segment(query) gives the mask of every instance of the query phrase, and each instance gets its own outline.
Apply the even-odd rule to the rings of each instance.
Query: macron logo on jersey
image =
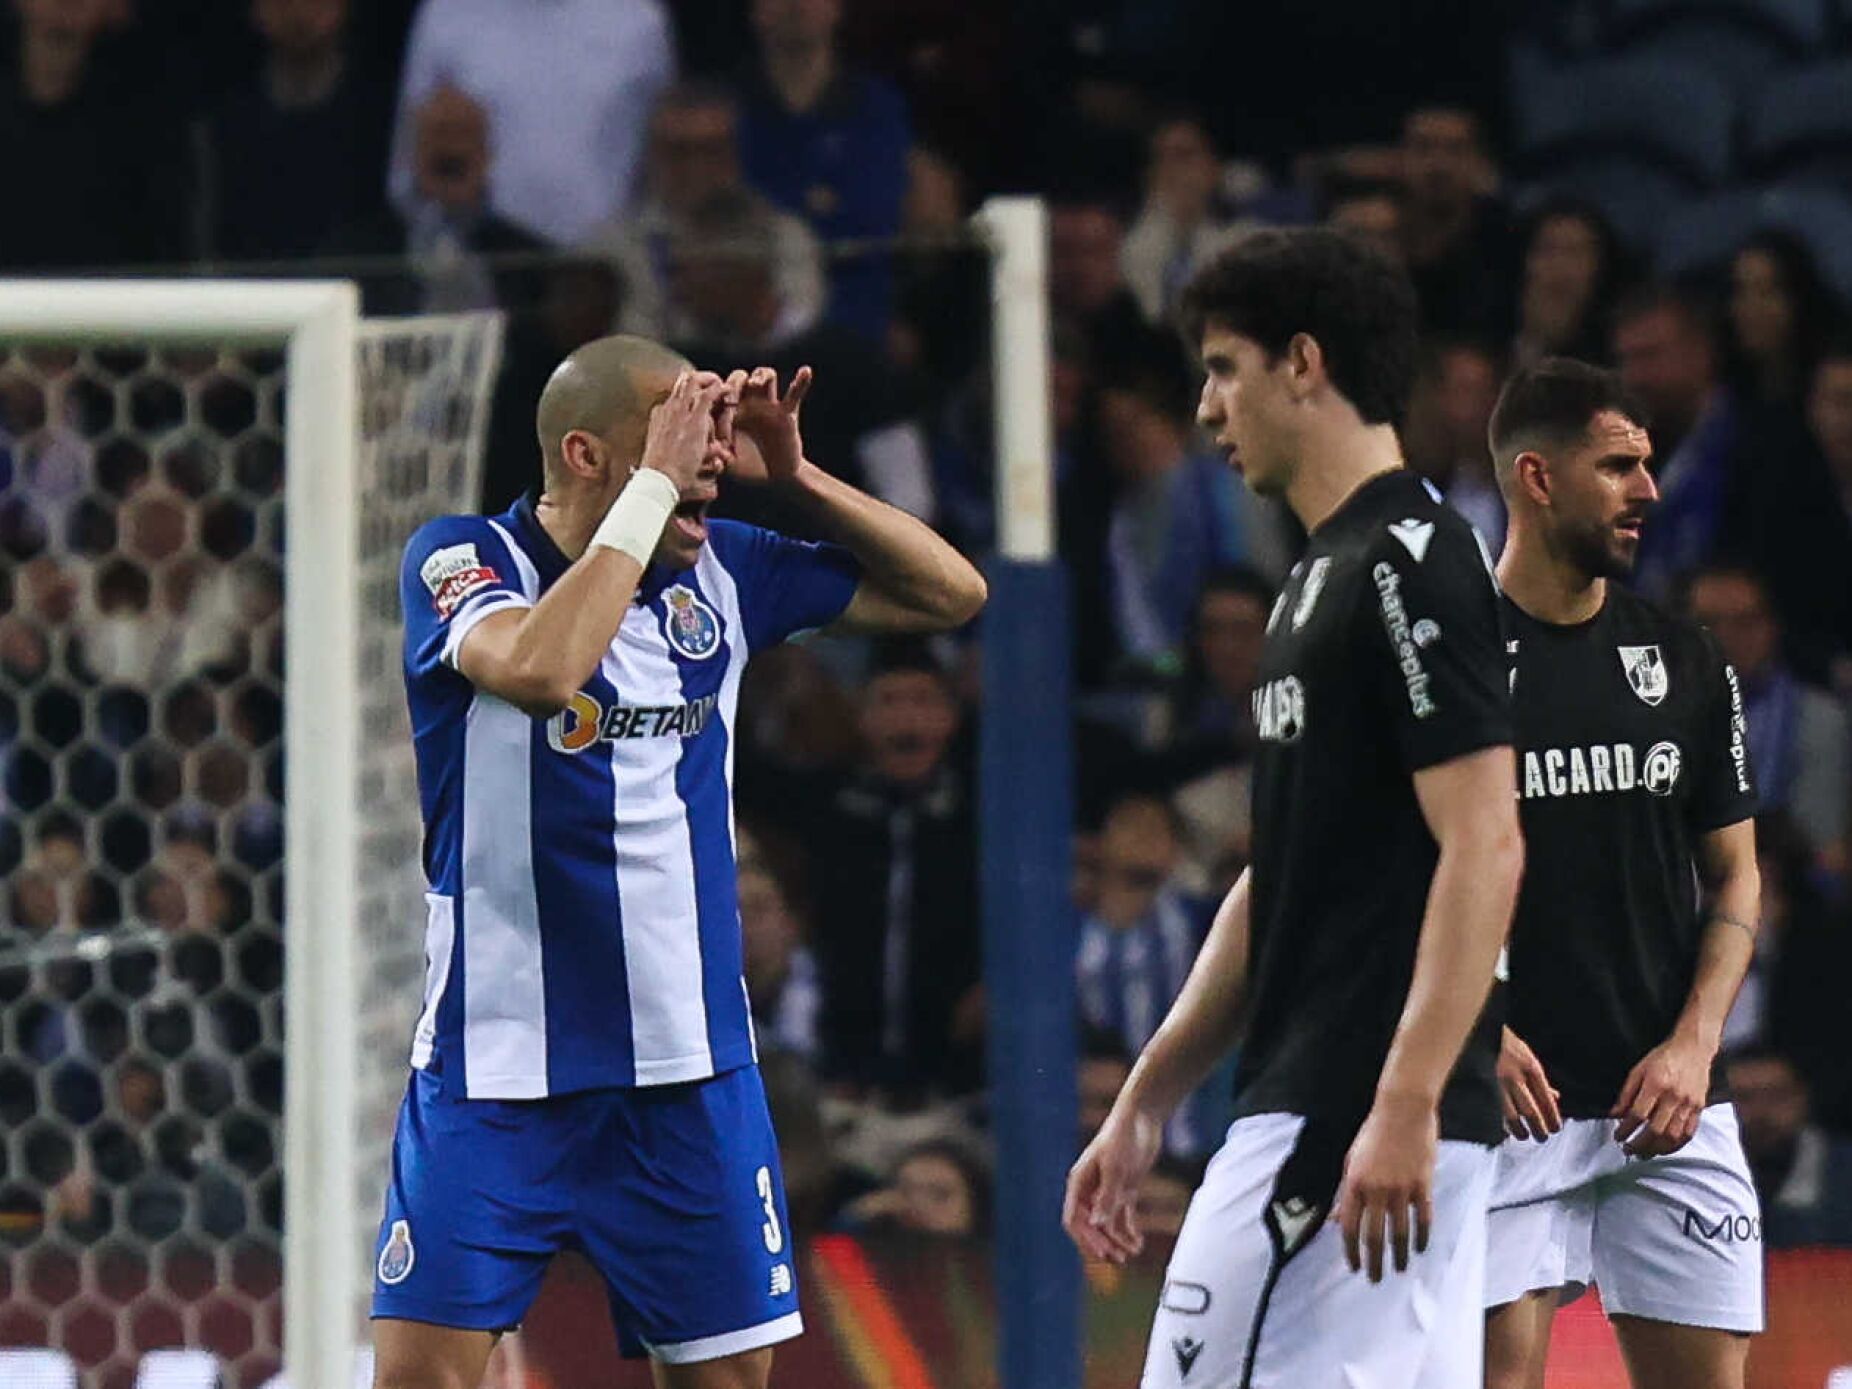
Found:
[[[1388,530],[1404,547],[1417,563],[1423,562],[1435,529],[1434,523],[1411,517],[1389,525]]]

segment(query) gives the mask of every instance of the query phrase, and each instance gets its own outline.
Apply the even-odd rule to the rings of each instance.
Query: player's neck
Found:
[[[595,498],[580,499],[572,495],[547,491],[542,494],[534,509],[536,520],[563,556],[569,561],[576,561],[586,550],[604,512],[597,507]]]
[[[1497,568],[1499,583],[1506,595],[1533,619],[1553,625],[1570,626],[1589,621],[1599,614],[1605,604],[1607,579],[1592,575],[1549,552],[1539,540],[1514,526]]]
[[[1286,502],[1308,532],[1315,531],[1363,485],[1378,475],[1405,467],[1405,459],[1393,426],[1383,425],[1351,427],[1308,435],[1301,445],[1301,465],[1286,490]]]

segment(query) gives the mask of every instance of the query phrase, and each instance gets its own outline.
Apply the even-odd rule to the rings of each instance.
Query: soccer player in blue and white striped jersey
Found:
[[[647,340],[614,336],[581,347],[551,377],[537,411],[545,487],[498,517],[440,517],[414,535],[404,557],[405,666],[426,832],[428,974],[378,1243],[375,1294],[376,1385],[386,1389],[458,1389],[478,1383],[497,1335],[521,1321],[556,1250],[579,1248],[604,1275],[624,1351],[649,1354],[668,1389],[763,1389],[775,1343],[801,1331],[782,1186],[743,981],[732,828],[733,742],[741,674],[751,654],[806,629],[929,631],[967,622],[986,596],[982,577],[926,525],[840,482],[804,458],[798,415],[811,375],[800,369],[783,393],[769,368],[720,379]],[[786,491],[836,543],[810,544],[705,515],[724,471],[734,466]]]

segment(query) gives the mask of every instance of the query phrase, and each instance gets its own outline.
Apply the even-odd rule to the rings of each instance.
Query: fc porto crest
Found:
[[[1669,678],[1659,645],[1654,644],[1641,646],[1618,646],[1617,651],[1631,688],[1642,701],[1650,706],[1656,706],[1662,702],[1669,690]]]
[[[382,1249],[377,1264],[377,1276],[380,1283],[390,1286],[402,1283],[409,1275],[415,1263],[415,1250],[411,1239],[408,1221],[401,1219],[392,1222],[387,1243]]]
[[[675,650],[689,659],[702,660],[711,657],[720,645],[720,623],[713,610],[691,589],[682,585],[676,585],[666,590],[665,597],[668,609],[664,625],[665,637]]]

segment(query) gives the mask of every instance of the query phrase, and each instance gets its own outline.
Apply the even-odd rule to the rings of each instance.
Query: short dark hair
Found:
[[[1180,315],[1192,349],[1199,349],[1204,329],[1213,324],[1254,340],[1275,360],[1295,336],[1304,333],[1319,343],[1330,379],[1367,424],[1401,423],[1413,380],[1419,315],[1414,289],[1405,271],[1354,238],[1326,227],[1257,230],[1206,263],[1183,291]]]
[[[1583,440],[1596,414],[1611,410],[1644,427],[1649,422],[1643,406],[1614,372],[1575,359],[1546,358],[1513,374],[1503,386],[1488,423],[1488,445],[1501,474],[1519,453],[1528,449],[1561,450]]]

